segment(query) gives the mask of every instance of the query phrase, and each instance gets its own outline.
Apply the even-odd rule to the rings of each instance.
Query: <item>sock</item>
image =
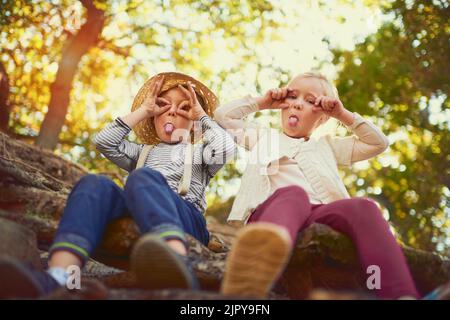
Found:
[[[47,272],[51,276],[62,286],[66,286],[67,281],[69,277],[69,274],[67,273],[65,268],[59,267],[52,267],[48,269]]]

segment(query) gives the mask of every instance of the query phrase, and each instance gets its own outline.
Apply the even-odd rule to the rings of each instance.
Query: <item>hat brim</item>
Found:
[[[140,107],[149,91],[152,84],[158,76],[164,76],[164,82],[161,89],[161,93],[171,89],[180,85],[187,85],[188,82],[192,83],[194,90],[199,98],[199,101],[208,116],[212,117],[214,111],[217,107],[219,102],[215,94],[204,84],[192,77],[185,74],[174,72],[167,72],[165,73],[160,73],[148,79],[138,92],[133,102],[131,111],[133,111]],[[153,145],[158,143],[162,140],[158,136],[155,129],[153,117],[149,117],[136,124],[133,129],[141,142],[145,144],[151,144]]]

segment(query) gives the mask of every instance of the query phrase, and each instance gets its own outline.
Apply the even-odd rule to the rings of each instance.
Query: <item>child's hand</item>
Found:
[[[189,81],[188,85],[188,89],[187,89],[180,85],[178,86],[183,93],[187,99],[179,104],[177,111],[178,114],[187,118],[194,121],[199,120],[202,116],[206,115],[206,113],[199,102],[196,95],[191,83]]]
[[[148,117],[153,117],[157,115],[162,114],[170,108],[170,102],[163,98],[158,97],[161,89],[164,82],[164,75],[159,78],[150,85],[149,91],[139,109],[144,110]]]
[[[319,111],[323,112],[327,115],[334,118],[339,119],[343,113],[346,109],[344,107],[342,103],[338,98],[334,98],[326,96],[320,96],[318,97],[317,97],[314,103],[313,111],[317,112]]]
[[[284,101],[288,95],[294,92],[292,89],[284,87],[285,88],[276,88],[268,90],[265,95],[256,99],[260,110],[267,109],[281,109],[285,108],[289,105]]]

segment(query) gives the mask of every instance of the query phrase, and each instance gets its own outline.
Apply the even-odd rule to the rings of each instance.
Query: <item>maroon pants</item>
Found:
[[[365,273],[371,265],[378,266],[380,271],[380,289],[374,289],[378,297],[385,299],[395,299],[406,295],[420,298],[403,254],[401,250],[376,204],[371,200],[363,198],[356,198],[339,200],[328,204],[310,204],[307,193],[300,186],[288,186],[277,190],[263,203],[257,207],[249,219],[249,223],[260,222],[269,222],[286,228],[290,235],[293,244],[295,243],[298,233],[313,223],[319,223],[327,225],[335,230],[347,235],[353,240]],[[367,277],[373,275],[372,270]]]

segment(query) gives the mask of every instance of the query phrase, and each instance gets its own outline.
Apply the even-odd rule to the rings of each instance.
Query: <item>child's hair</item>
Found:
[[[324,89],[326,95],[335,98],[339,98],[338,92],[337,89],[331,82],[327,77],[320,73],[311,71],[309,72],[302,73],[294,77],[291,81],[291,83],[294,79],[303,78],[314,78],[319,80],[323,89]]]

